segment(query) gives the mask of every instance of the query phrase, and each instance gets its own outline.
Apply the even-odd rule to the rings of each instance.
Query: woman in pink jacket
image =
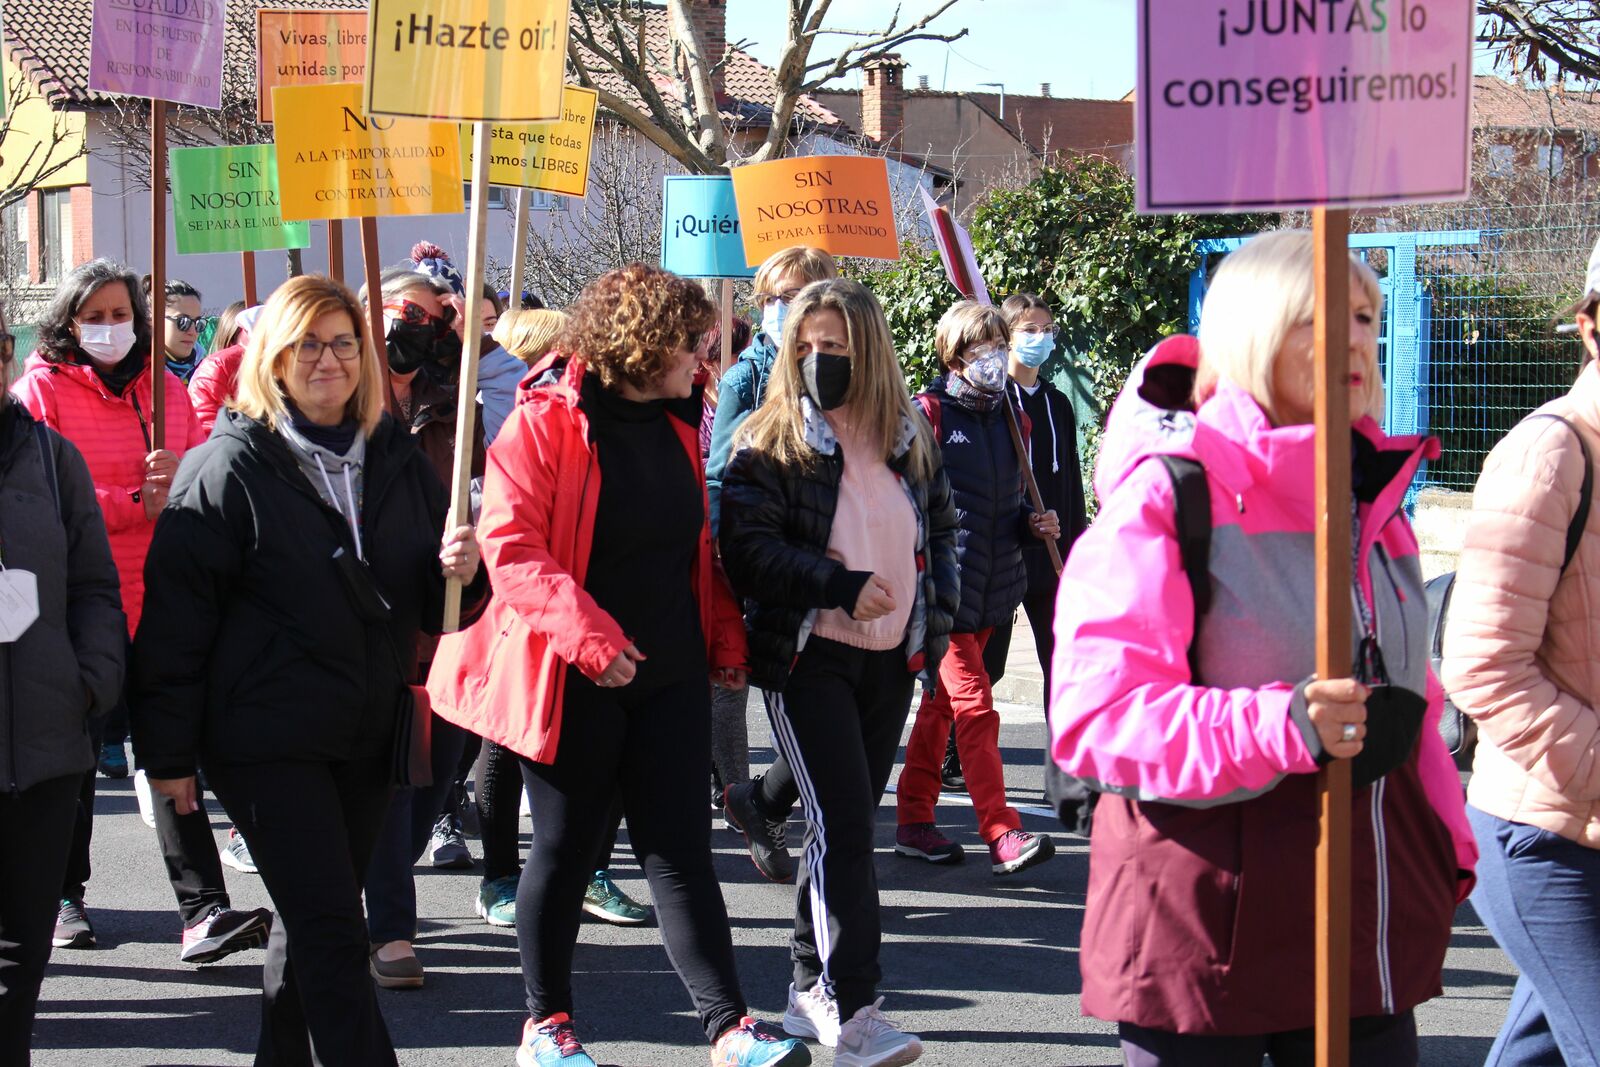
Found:
[[[1193,435],[1170,432],[1184,420],[1151,418],[1136,403],[1119,403],[1107,440],[1122,466],[1101,470],[1099,519],[1075,545],[1059,588],[1051,704],[1052,754],[1062,769],[1103,791],[1092,833],[1089,890],[1081,956],[1085,1013],[1118,1023],[1124,1055],[1133,1066],[1310,1064],[1313,993],[1314,852],[1318,831],[1316,771],[1332,759],[1354,760],[1351,1062],[1370,1067],[1411,1067],[1418,1061],[1413,1007],[1438,993],[1454,907],[1468,889],[1475,856],[1458,781],[1436,728],[1441,695],[1428,667],[1425,608],[1416,542],[1400,506],[1416,467],[1438,447],[1431,439],[1386,437],[1371,416],[1383,408],[1376,353],[1380,289],[1371,271],[1352,259],[1350,336],[1354,565],[1352,648],[1359,650],[1347,678],[1314,680],[1315,609],[1312,241],[1305,231],[1257,237],[1219,269],[1203,310]],[[1189,571],[1181,558],[1177,503],[1182,494],[1187,547],[1208,535]],[[1142,430],[1166,433],[1141,451],[1125,438]]]
[[[1504,1026],[1485,1062],[1495,1066],[1561,1063],[1574,1066],[1600,1064],[1600,709],[1600,611],[1596,607],[1600,549],[1593,512],[1579,516],[1586,473],[1600,456],[1600,374],[1595,320],[1600,308],[1600,250],[1590,260],[1584,296],[1571,308],[1584,348],[1584,365],[1570,391],[1515,427],[1491,452],[1478,481],[1444,633],[1443,679],[1457,708],[1476,722],[1478,740],[1468,792],[1469,816],[1483,854],[1481,878],[1472,903],[1520,972]]]

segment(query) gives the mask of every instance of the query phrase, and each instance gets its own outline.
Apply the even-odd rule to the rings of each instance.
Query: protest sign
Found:
[[[1188,0],[1139,0],[1139,80],[1136,100],[1139,210],[1156,213],[1274,210],[1320,206],[1352,207],[1467,198],[1470,172],[1473,6],[1456,0],[1353,0],[1339,3],[1306,3],[1293,0],[1225,0],[1210,6]]]
[[[933,232],[933,237],[946,269],[947,276],[958,291],[966,297],[987,305],[992,303],[974,253],[969,234],[953,217],[948,207],[939,205],[924,187],[919,185],[918,189]]]
[[[257,83],[258,117],[264,124],[273,122],[272,90],[279,85],[323,84],[364,81],[367,51],[367,12],[360,10],[263,9],[257,12]]]
[[[561,118],[568,35],[569,0],[401,0],[371,0],[366,108],[371,115],[501,122],[553,122]]]
[[[157,5],[148,0],[94,0],[88,86],[95,92],[136,96],[215,109],[221,106],[224,24],[224,0],[165,0]]]
[[[309,223],[283,221],[280,211],[276,152],[273,145],[173,149],[170,155],[174,219],[179,254],[236,252],[309,247]]]
[[[747,265],[757,266],[776,251],[800,245],[816,247],[834,254],[886,259],[900,258],[886,161],[882,157],[813,156],[781,159],[761,164],[734,168],[732,175]]]
[[[281,86],[274,90],[279,174],[284,219],[295,220],[458,213],[463,209],[461,157],[454,124],[367,116],[361,110],[362,85],[350,83],[319,86]]]
[[[565,88],[561,119],[551,123],[511,124],[492,124],[489,133],[491,148],[489,182],[493,185],[533,189],[579,197],[586,197],[598,94],[595,90],[569,86]],[[460,133],[464,172],[471,171],[473,127],[464,123]]]
[[[665,176],[664,181],[663,222],[661,263],[663,268],[686,277],[715,278],[750,278],[756,270],[746,264],[745,247],[732,178],[725,176]]]

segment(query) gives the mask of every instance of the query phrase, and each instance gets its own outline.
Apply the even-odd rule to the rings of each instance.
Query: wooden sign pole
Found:
[[[458,415],[448,530],[471,522],[470,500],[478,370],[482,346],[482,293],[484,285],[490,158],[490,123],[474,122],[472,192],[466,284],[466,317],[464,343],[458,390]],[[459,630],[462,586],[458,579],[447,582],[443,626],[443,633]]]
[[[329,264],[328,273],[333,279],[343,282],[345,278],[344,235],[343,219],[329,219],[327,225]]]
[[[526,258],[533,191],[526,188],[517,190],[515,210],[515,230],[508,303],[508,310],[521,310],[521,295],[524,290],[526,273]]]
[[[254,307],[258,302],[258,291],[257,264],[254,252],[247,251],[240,254],[243,274],[243,298],[247,307]]]
[[[1317,678],[1348,678],[1352,669],[1351,620],[1352,556],[1350,419],[1349,414],[1349,214],[1343,209],[1315,209],[1313,220],[1316,300],[1315,335]],[[1351,761],[1335,759],[1319,775],[1320,832],[1316,856],[1315,923],[1316,1026],[1315,1057],[1317,1067],[1347,1067],[1349,1058],[1350,979]]]
[[[360,219],[360,231],[365,284],[368,295],[368,324],[373,344],[379,355],[385,387],[385,404],[389,397],[389,366],[385,351],[385,333],[383,325],[383,301],[381,289],[381,269],[378,236],[378,220],[374,217]]]
[[[165,376],[166,372],[165,317],[167,195],[167,114],[165,101],[154,98],[151,102],[151,237],[151,330],[151,429],[152,451],[165,448]]]
[[[733,349],[733,314],[734,284],[732,279],[724,279],[721,283],[720,301],[721,327],[721,354],[720,361],[721,373],[726,374],[731,367],[737,354]]]

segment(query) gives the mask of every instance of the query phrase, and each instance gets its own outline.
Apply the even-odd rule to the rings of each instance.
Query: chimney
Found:
[[[862,93],[862,134],[882,145],[899,140],[904,131],[903,80],[905,64],[898,54],[887,54],[868,61],[863,68],[865,81]]]
[[[918,90],[923,91],[927,91],[930,87],[929,82],[930,80],[928,75],[918,75]]]
[[[1046,98],[1050,98],[1052,94],[1051,91],[1051,83],[1047,82],[1043,82],[1040,86],[1040,96]]]
[[[720,65],[727,50],[726,30],[727,0],[684,0],[684,8],[706,49],[704,59],[708,66],[717,68],[712,71],[713,84],[716,97],[720,101],[726,98],[725,71]]]

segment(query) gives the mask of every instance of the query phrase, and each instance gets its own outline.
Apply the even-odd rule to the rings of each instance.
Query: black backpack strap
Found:
[[[1564,417],[1551,413],[1536,413],[1528,418],[1547,418],[1556,420],[1566,426],[1578,442],[1584,458],[1584,472],[1580,490],[1579,505],[1570,522],[1567,530],[1564,556],[1561,568],[1563,574],[1575,556],[1583,536],[1592,504],[1594,475],[1592,458],[1582,434]]]
[[[62,521],[62,512],[54,450],[49,440],[49,432],[43,422],[37,420],[34,424],[35,436],[41,455],[46,480],[49,486],[58,521]]]
[[[1209,488],[1203,465],[1191,459],[1164,454],[1161,458],[1172,482],[1174,493],[1176,532],[1181,561],[1191,587],[1194,605],[1194,636],[1187,651],[1192,683],[1199,684],[1198,655],[1197,650],[1201,621],[1211,607],[1212,593],[1209,565],[1213,523]]]

